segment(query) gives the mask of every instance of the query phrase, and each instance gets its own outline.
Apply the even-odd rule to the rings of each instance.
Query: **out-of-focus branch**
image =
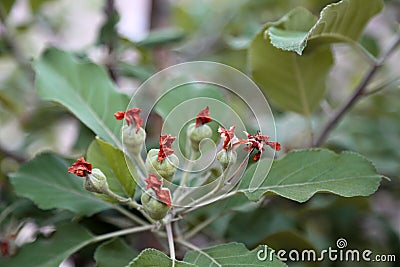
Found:
[[[5,155],[3,156],[11,158],[13,159],[20,163],[26,162],[27,160],[28,159],[24,156],[19,154],[12,151],[10,151],[1,146],[0,147],[0,155]]]
[[[117,82],[118,76],[116,69],[116,55],[115,50],[117,45],[117,41],[118,35],[115,28],[116,24],[118,20],[118,15],[117,11],[115,7],[115,0],[106,0],[105,5],[104,12],[106,16],[106,20],[105,24],[102,29],[102,31],[109,31],[101,33],[108,36],[104,40],[108,50],[108,55],[106,65],[107,70],[111,78],[115,82]]]
[[[4,42],[7,50],[9,51],[15,60],[21,68],[26,74],[29,79],[29,80],[33,81],[34,79],[34,72],[30,64],[29,60],[25,58],[22,52],[17,43],[13,38],[12,35],[7,27],[6,22],[6,16],[4,8],[2,4],[0,2],[0,39],[3,39]]]
[[[347,100],[328,121],[317,136],[314,141],[313,146],[320,146],[326,139],[329,133],[334,129],[337,124],[348,111],[364,96],[369,94],[365,94],[367,87],[372,79],[380,68],[400,44],[400,30],[397,34],[396,38],[390,46],[375,63],[371,65],[371,66],[355,89],[353,93]]]

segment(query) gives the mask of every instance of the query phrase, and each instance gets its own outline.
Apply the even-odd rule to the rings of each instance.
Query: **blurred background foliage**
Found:
[[[75,158],[84,154],[94,134],[61,106],[39,99],[34,84],[34,74],[30,63],[47,47],[52,46],[66,50],[104,66],[120,91],[129,95],[145,80],[157,71],[176,63],[195,60],[209,60],[224,63],[249,74],[247,52],[250,41],[266,22],[277,20],[294,7],[304,6],[317,16],[325,5],[337,1],[321,0],[254,0],[222,1],[156,0],[150,1],[97,0],[79,1],[57,0],[0,0],[0,214],[7,214],[0,219],[0,238],[6,236],[10,226],[30,219],[41,225],[71,219],[71,213],[57,211],[41,212],[31,203],[14,195],[6,175],[16,170],[18,166],[41,152],[50,150],[67,158]],[[193,240],[201,246],[221,241],[240,241],[253,248],[260,244],[268,244],[274,248],[315,248],[319,250],[335,245],[338,238],[346,238],[351,248],[370,249],[375,253],[394,254],[400,260],[400,105],[400,62],[400,53],[396,52],[373,82],[383,89],[365,99],[356,105],[330,136],[325,146],[337,151],[354,150],[369,158],[381,173],[392,179],[384,182],[378,192],[369,198],[342,198],[330,195],[317,195],[305,204],[299,204],[275,196],[263,202],[262,206],[238,209],[237,213],[224,213],[226,203],[218,203],[202,209],[190,216],[193,225],[202,221],[209,215],[221,213],[219,219]],[[318,129],[322,120],[349,95],[367,67],[360,55],[347,45],[335,45],[334,50],[335,64],[329,75],[326,97],[312,117],[313,129]],[[385,10],[369,23],[362,39],[363,46],[373,55],[378,55],[389,42],[397,30],[400,13],[400,0],[385,1]],[[283,111],[272,105],[277,125],[277,139],[284,147],[283,152],[307,146],[310,131],[305,118],[298,114]],[[113,227],[103,221],[101,214],[89,218],[79,218],[95,232],[105,232]],[[148,127],[149,144],[157,144],[162,114],[153,113],[151,119],[153,123]],[[130,240],[139,251],[145,245],[157,247],[157,240],[138,241]],[[79,266],[91,261],[87,248],[76,257]],[[318,266],[357,266],[357,263],[343,263],[321,262]],[[397,266],[391,262],[378,266]],[[302,263],[292,266],[306,266]]]

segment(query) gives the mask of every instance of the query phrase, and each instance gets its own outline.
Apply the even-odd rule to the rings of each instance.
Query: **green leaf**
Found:
[[[333,63],[332,54],[330,50],[330,44],[340,42],[347,42],[353,45],[358,41],[367,22],[382,9],[384,3],[380,0],[370,0],[367,6],[363,0],[345,0],[332,4],[324,8],[318,20],[307,10],[300,7],[293,10],[277,22],[267,23],[252,41],[249,50],[249,63],[252,75],[254,79],[274,102],[283,109],[293,111],[305,115],[309,115],[316,109],[325,92],[325,82],[329,71]]]
[[[11,11],[11,10],[15,2],[15,0],[2,0],[0,4],[0,8],[2,9],[0,12],[3,12],[3,8],[6,15],[7,14]]]
[[[250,252],[243,244],[237,243],[229,243],[208,248],[201,251],[191,251],[185,255],[184,260],[191,263],[196,264],[199,266],[207,266],[211,267],[218,266],[268,266],[272,267],[279,266],[288,266],[277,259],[275,255],[272,256],[272,262],[270,257],[267,257],[265,261],[258,260],[257,253],[260,250],[264,250],[265,246],[260,246]],[[268,254],[271,253],[271,249],[268,248]]]
[[[111,208],[112,206],[98,199],[95,195],[83,189],[83,179],[67,172],[69,165],[66,161],[52,154],[45,153],[38,156],[20,167],[19,171],[10,175],[10,180],[17,194],[33,201],[42,209],[46,210],[56,208],[66,209],[79,215],[85,215],[89,216],[100,211]]]
[[[317,22],[312,23],[311,14],[305,15],[308,12],[302,11],[303,16],[297,16],[290,19],[285,18],[275,23],[265,31],[265,35],[269,35],[272,44],[278,48],[289,51],[294,51],[300,55],[306,47],[308,42],[315,44],[324,43],[347,42],[352,43],[358,41],[368,21],[374,16],[381,11],[384,3],[380,0],[370,0],[366,6],[365,0],[344,0],[337,3],[330,4],[323,9]]]
[[[117,65],[118,71],[120,74],[125,76],[132,77],[136,78],[141,81],[144,81],[151,77],[154,73],[155,72],[148,67],[147,67],[140,65],[134,65],[127,63],[122,62]]]
[[[58,228],[55,234],[50,239],[42,238],[30,244],[23,246],[19,252],[10,258],[3,260],[0,259],[0,265],[3,266],[14,267],[29,266],[52,267],[59,266],[62,261],[88,244],[94,237],[84,228],[76,224],[67,224]]]
[[[99,246],[96,250],[94,257],[96,261],[96,267],[109,267],[111,266],[116,267],[124,267],[130,262],[132,258],[137,256],[138,252],[134,250],[125,243],[122,239],[118,238],[118,239],[111,240]]]
[[[197,98],[204,97],[216,99],[221,101],[225,101],[224,96],[220,90],[214,86],[206,85],[195,85],[191,84],[189,85],[185,85],[177,87],[173,89],[162,95],[162,99],[159,99],[155,107],[155,110],[161,117],[166,118],[172,111],[177,106],[185,101]]]
[[[115,119],[113,115],[116,111],[122,111],[126,109],[128,102],[127,96],[117,92],[115,87],[109,79],[105,70],[96,64],[81,60],[63,51],[52,48],[45,51],[41,58],[34,63],[34,68],[36,72],[36,86],[40,95],[43,99],[50,100],[60,103],[66,107],[89,128],[104,140],[121,149],[120,135],[121,123]]]
[[[87,161],[91,163],[94,168],[99,168],[106,175],[109,186],[112,191],[120,195],[124,195],[128,197],[133,197],[136,187],[136,182],[128,168],[125,160],[124,153],[120,150],[114,147],[110,144],[98,138],[92,142],[88,149],[87,154]],[[133,164],[131,168],[134,168]]]
[[[131,261],[127,267],[151,267],[160,266],[167,267],[171,266],[172,267],[172,261],[168,256],[161,252],[155,249],[146,249],[141,252],[138,257]],[[184,267],[197,266],[192,264],[180,261],[175,261],[175,267]]]
[[[271,169],[266,178],[259,188],[248,188],[252,177],[257,167],[263,168],[263,161],[251,166],[246,172],[239,187],[246,195],[251,200],[256,201],[262,198],[268,191],[292,200],[300,202],[304,202],[311,198],[316,192],[330,192],[344,197],[363,196],[368,196],[376,191],[383,176],[378,174],[372,163],[362,156],[356,153],[346,151],[338,154],[326,149],[310,149],[290,152],[283,158],[274,162]]]
[[[179,28],[167,28],[163,29],[151,31],[147,37],[140,41],[135,43],[138,47],[152,48],[153,47],[165,45],[178,42],[182,40],[185,36],[185,34],[183,30]]]
[[[272,24],[267,24],[263,30],[258,33],[251,43],[249,50],[249,63],[253,79],[260,85],[262,90],[271,98],[271,100],[284,109],[307,115],[311,114],[313,110],[317,107],[325,92],[325,81],[329,71],[333,63],[333,58],[329,46],[321,46],[315,49],[310,53],[300,56],[292,52],[284,51],[273,46],[270,42],[268,36],[264,37],[264,31]],[[300,8],[293,10],[284,20],[296,21],[298,16],[300,18],[310,16],[305,9]],[[301,15],[304,13],[308,15]]]
[[[283,50],[290,51],[294,51],[301,55],[303,50],[306,45],[305,39],[307,39],[309,30],[316,24],[317,18],[305,8],[299,7],[290,12],[277,22],[272,23],[268,24],[271,26],[265,30],[264,34],[269,35],[270,41],[275,47]]]

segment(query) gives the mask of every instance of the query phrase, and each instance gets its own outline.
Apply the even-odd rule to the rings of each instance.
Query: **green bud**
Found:
[[[128,152],[132,155],[137,155],[141,152],[143,145],[144,140],[145,142],[146,137],[146,133],[144,129],[143,128],[139,128],[138,132],[136,134],[136,128],[132,126],[134,125],[127,126],[129,125],[124,125],[122,129],[123,137],[123,143],[125,146]]]
[[[224,149],[217,153],[217,158],[220,162],[224,170],[229,166],[227,165],[233,165],[236,161],[237,155],[236,157],[236,152],[229,150],[231,151],[224,150]]]
[[[91,173],[86,176],[84,183],[84,188],[89,191],[102,194],[106,194],[107,193],[109,189],[106,177],[102,172],[100,169],[94,168]]]
[[[178,157],[174,154],[170,155],[161,162],[158,161],[158,155],[159,149],[151,149],[148,153],[145,164],[146,164],[147,172],[155,175],[159,178],[163,178],[171,182],[176,171],[178,164],[179,166],[179,161]]]
[[[188,126],[187,133],[187,135],[189,138],[191,142],[192,149],[197,152],[198,150],[199,152],[199,146],[200,142],[204,139],[209,138],[212,136],[212,129],[207,125],[199,125],[197,128],[194,122]]]
[[[144,209],[151,218],[155,220],[160,220],[164,218],[170,209],[170,207],[165,204],[157,199],[156,194],[154,190],[150,188],[146,192],[142,193],[141,197],[141,201]]]

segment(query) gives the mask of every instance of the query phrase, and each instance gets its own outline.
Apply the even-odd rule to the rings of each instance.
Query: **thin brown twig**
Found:
[[[396,49],[400,43],[400,31],[396,37],[396,38],[385,53],[373,64],[371,66],[355,89],[353,93],[347,100],[328,121],[314,140],[313,145],[315,147],[320,146],[326,139],[329,134],[335,127],[342,118],[361,98],[363,96],[368,85],[376,73],[389,57]]]

